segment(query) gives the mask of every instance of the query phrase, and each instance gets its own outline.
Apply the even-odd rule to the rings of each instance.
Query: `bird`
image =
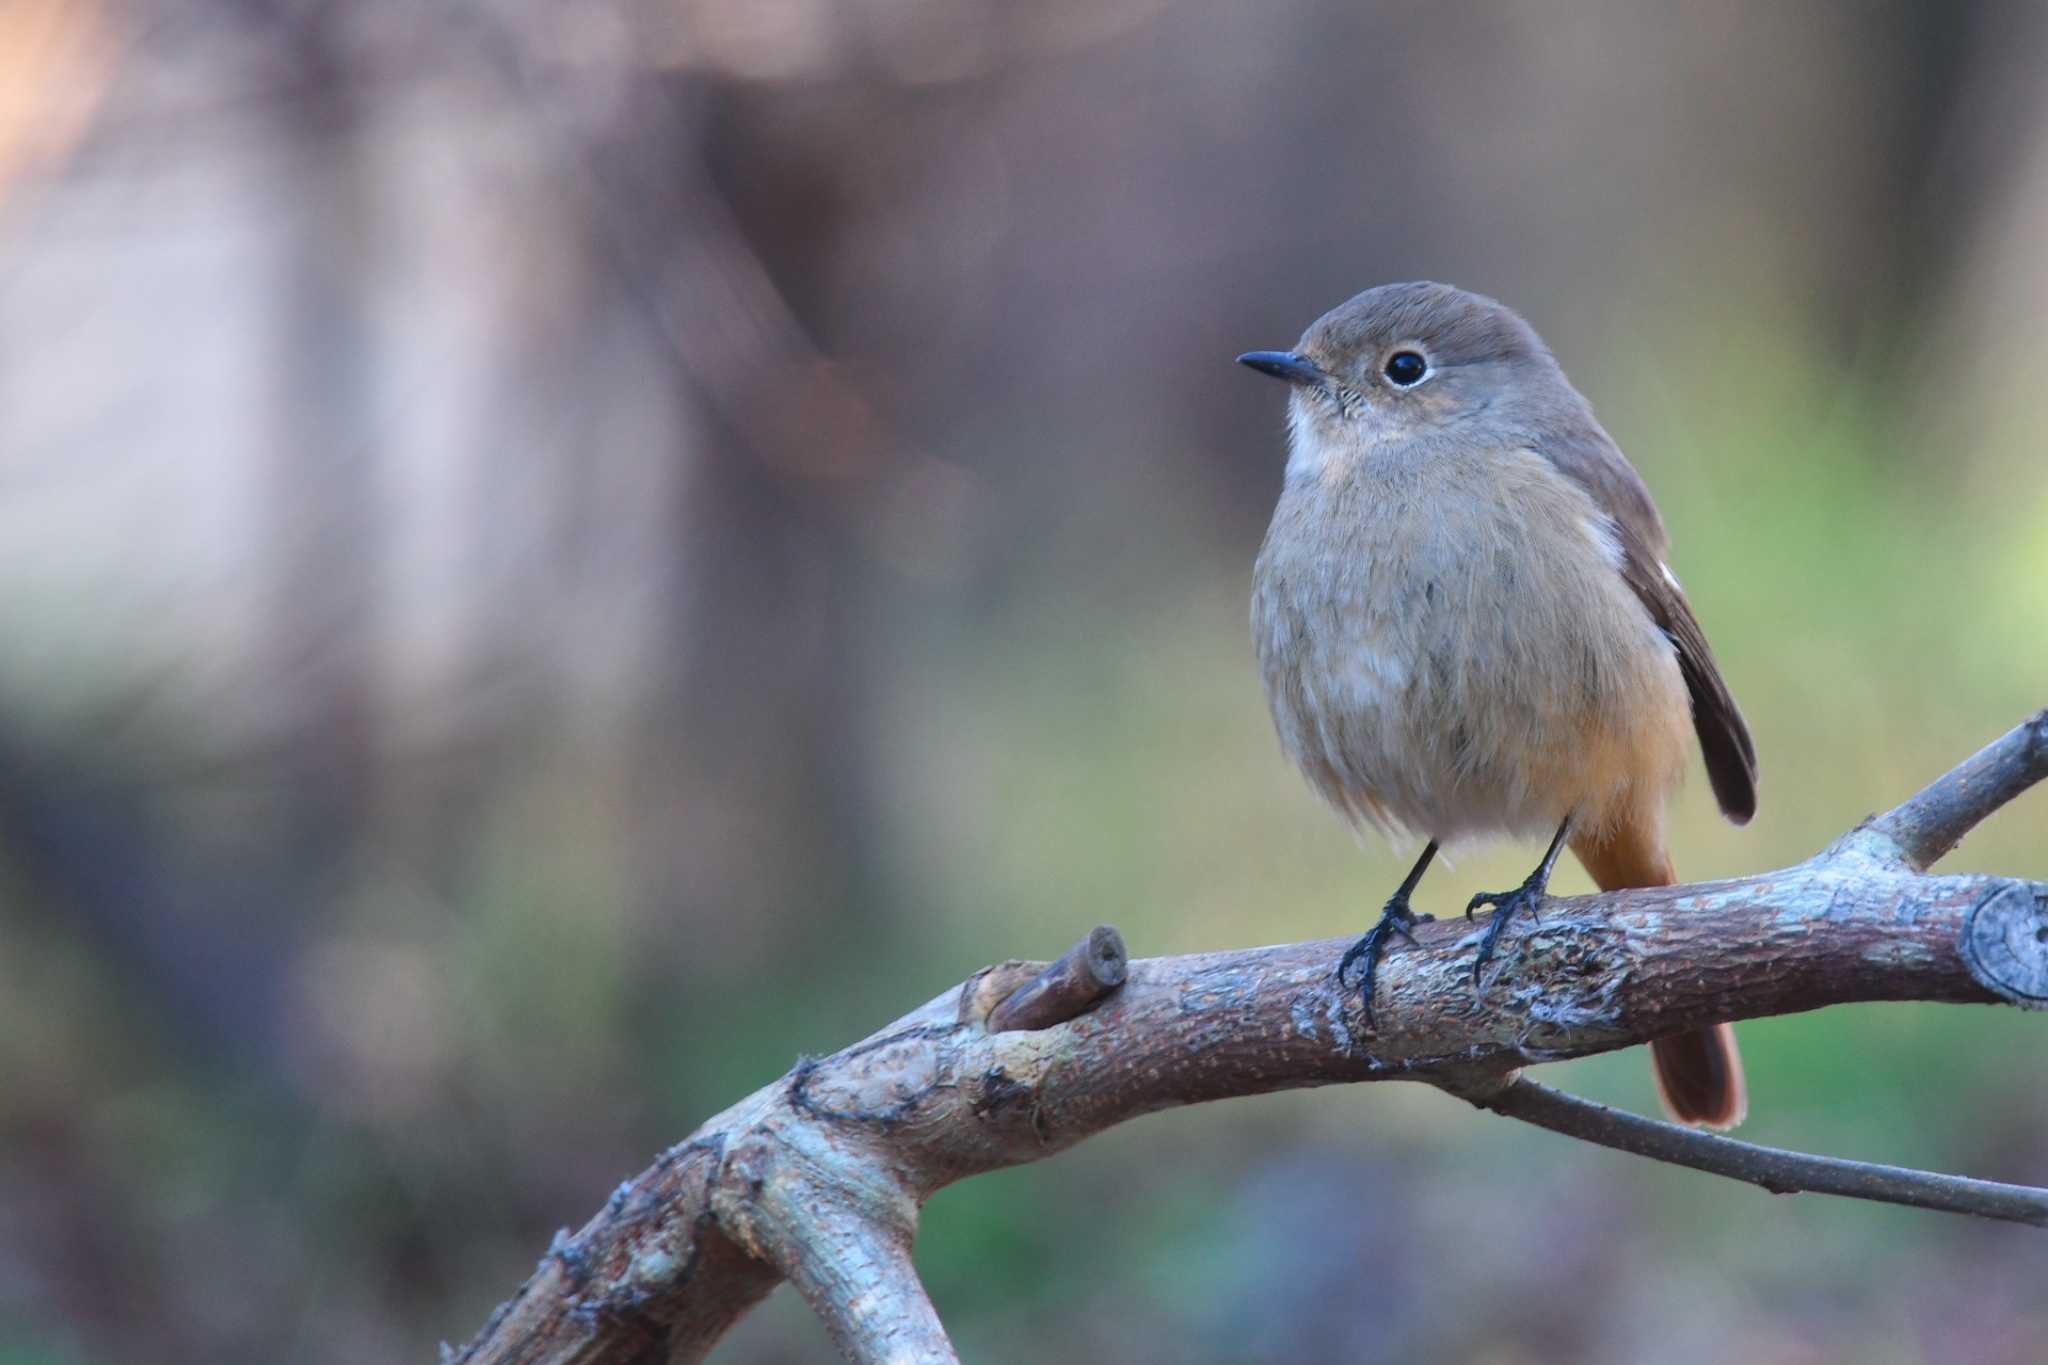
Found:
[[[1720,812],[1742,825],[1756,812],[1757,758],[1751,735],[1669,560],[1669,537],[1650,492],[1533,328],[1506,304],[1444,284],[1413,281],[1368,288],[1314,321],[1291,351],[1249,351],[1238,362],[1290,385],[1284,484],[1254,568],[1251,619],[1257,660],[1280,744],[1314,790],[1357,828],[1425,845],[1372,928],[1342,958],[1339,980],[1356,966],[1369,1029],[1376,969],[1395,938],[1414,943],[1411,896],[1440,849],[1506,838],[1550,840],[1539,864],[1517,888],[1472,896],[1466,914],[1492,906],[1473,964],[1475,986],[1513,917],[1537,911],[1565,845],[1603,890],[1676,884],[1664,822],[1696,736]],[[1651,1043],[1653,1073],[1665,1112],[1685,1124],[1725,1130],[1747,1114],[1746,1081],[1732,1026],[1723,1022]]]

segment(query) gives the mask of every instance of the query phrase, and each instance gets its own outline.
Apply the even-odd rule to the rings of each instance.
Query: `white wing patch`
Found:
[[[1586,537],[1602,560],[1618,572],[1622,569],[1624,554],[1614,519],[1603,514],[1583,518],[1581,524]]]

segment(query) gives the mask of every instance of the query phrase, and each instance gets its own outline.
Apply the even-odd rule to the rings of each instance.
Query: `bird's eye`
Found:
[[[1428,363],[1422,355],[1412,350],[1400,350],[1391,355],[1385,363],[1383,371],[1389,381],[1399,387],[1410,387],[1421,381],[1428,372]]]

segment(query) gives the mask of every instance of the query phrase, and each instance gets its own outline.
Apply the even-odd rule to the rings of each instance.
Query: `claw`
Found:
[[[1375,1025],[1372,998],[1378,966],[1389,938],[1397,935],[1411,944],[1417,943],[1411,929],[1414,924],[1434,917],[1416,914],[1409,909],[1404,898],[1397,897],[1386,904],[1379,922],[1345,952],[1338,965],[1337,978],[1340,986],[1348,988],[1350,968],[1362,960],[1363,966],[1358,978],[1358,986],[1365,1024],[1369,1029]]]
[[[1372,997],[1377,968],[1388,937],[1396,933],[1412,945],[1417,943],[1411,929],[1415,923],[1432,919],[1430,915],[1418,915],[1409,907],[1409,898],[1437,852],[1438,844],[1432,838],[1386,905],[1379,920],[1370,931],[1350,947],[1339,961],[1336,974],[1340,989],[1349,989],[1348,974],[1352,966],[1363,959],[1359,987],[1365,1025],[1370,1030],[1374,1025]]]
[[[1492,918],[1482,939],[1473,967],[1474,989],[1481,989],[1481,973],[1493,954],[1499,938],[1509,921],[1517,911],[1526,910],[1532,920],[1540,923],[1539,906],[1547,891],[1547,885],[1557,858],[1572,825],[1572,818],[1568,815],[1560,824],[1541,861],[1519,887],[1504,893],[1482,893],[1473,897],[1467,906],[1466,915],[1469,920],[1480,905],[1490,904],[1495,907]]]
[[[1475,986],[1479,986],[1484,968],[1493,956],[1499,940],[1509,921],[1517,913],[1526,912],[1533,921],[1540,923],[1539,907],[1544,895],[1544,888],[1532,878],[1519,887],[1503,893],[1482,893],[1473,897],[1467,908],[1468,919],[1479,906],[1491,904],[1494,908],[1474,961],[1471,975]]]

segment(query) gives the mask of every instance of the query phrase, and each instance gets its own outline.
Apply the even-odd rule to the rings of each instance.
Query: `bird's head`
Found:
[[[1291,384],[1289,475],[1317,475],[1345,465],[1373,449],[1421,439],[1424,449],[1487,414],[1512,426],[1533,403],[1579,401],[1538,336],[1521,317],[1497,301],[1442,284],[1421,282],[1383,285],[1358,294],[1314,322],[1291,351],[1254,351],[1238,357],[1240,363]]]

